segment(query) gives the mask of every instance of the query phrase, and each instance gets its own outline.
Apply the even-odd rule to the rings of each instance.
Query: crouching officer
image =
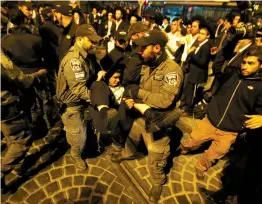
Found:
[[[4,186],[4,176],[8,173],[13,170],[18,176],[22,176],[23,172],[22,164],[23,164],[24,157],[29,147],[31,136],[31,131],[29,127],[28,119],[24,113],[19,100],[20,92],[31,86],[34,82],[39,84],[40,80],[40,77],[45,75],[47,71],[41,68],[39,71],[32,74],[23,74],[22,70],[13,64],[11,60],[5,55],[1,49],[1,111],[1,130],[7,142],[8,149],[6,153],[2,159],[1,165],[1,169],[2,189]]]
[[[90,82],[90,78],[95,74],[91,63],[86,58],[88,54],[93,47],[93,42],[97,42],[103,39],[94,32],[92,27],[86,24],[84,24],[77,28],[76,35],[76,40],[75,45],[71,47],[69,51],[63,58],[60,65],[58,75],[56,92],[57,98],[60,103],[62,119],[66,133],[67,142],[71,145],[71,155],[75,163],[76,167],[80,170],[85,170],[87,166],[86,162],[81,158],[81,154],[85,144],[86,136],[86,129],[87,127],[84,121],[84,107],[90,100],[90,91],[87,86],[87,83]],[[98,81],[103,77],[105,73],[103,70],[98,73]]]

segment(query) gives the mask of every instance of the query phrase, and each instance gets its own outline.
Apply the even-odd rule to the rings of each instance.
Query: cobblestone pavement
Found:
[[[66,203],[117,204],[130,204],[135,203],[139,204],[148,203],[148,196],[151,186],[151,182],[147,165],[147,157],[137,160],[122,162],[120,165],[111,163],[109,157],[104,153],[96,157],[87,159],[89,167],[86,171],[78,171],[73,164],[69,152],[69,148],[66,144],[64,136],[51,135],[35,140],[27,155],[26,167],[29,169],[24,179],[15,176],[12,172],[6,177],[6,183],[11,186],[11,191],[2,195],[1,199],[2,203],[19,203],[39,204]],[[205,203],[203,199],[198,192],[198,187],[202,186],[212,190],[219,190],[221,183],[220,184],[221,169],[225,163],[225,159],[220,161],[208,171],[206,178],[203,182],[197,180],[193,166],[199,154],[179,156],[174,157],[173,164],[168,174],[168,181],[164,186],[161,198],[159,203],[164,204],[185,204],[189,203],[196,204]],[[184,119],[176,125],[184,132],[188,132],[195,125],[195,121],[190,119]],[[231,199],[228,203],[234,203]]]

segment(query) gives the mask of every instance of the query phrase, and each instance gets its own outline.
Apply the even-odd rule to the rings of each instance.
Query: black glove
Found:
[[[127,85],[125,88],[125,90],[123,96],[125,98],[133,99],[137,99],[139,90],[140,88],[139,86],[135,84],[130,84],[132,85]]]
[[[194,113],[194,117],[197,119],[203,119],[205,116],[207,111],[207,107],[208,105],[204,99],[201,101],[196,105],[195,106],[193,111]]]

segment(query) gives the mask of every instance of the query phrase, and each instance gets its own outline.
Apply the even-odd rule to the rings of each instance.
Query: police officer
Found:
[[[73,8],[67,4],[57,4],[55,10],[55,17],[58,22],[64,29],[61,36],[60,35],[59,44],[59,54],[58,52],[59,58],[59,62],[61,62],[61,61],[65,55],[74,43],[75,39],[75,35],[77,28],[78,27],[73,19]]]
[[[93,46],[93,42],[97,42],[102,39],[93,30],[93,28],[86,24],[83,24],[77,29],[76,34],[76,40],[75,45],[71,47],[69,51],[64,57],[61,62],[58,75],[56,93],[58,101],[62,103],[61,112],[62,116],[62,120],[64,124],[64,128],[66,132],[66,137],[68,142],[71,146],[71,155],[75,162],[76,167],[81,170],[85,170],[87,166],[86,162],[81,158],[81,153],[84,147],[85,142],[86,138],[86,125],[84,122],[83,108],[85,103],[90,101],[90,91],[86,85],[94,73],[93,74],[92,65],[85,59]],[[104,71],[99,71],[97,80],[99,81],[103,77],[105,73]]]
[[[175,103],[181,87],[183,77],[181,69],[173,60],[169,59],[165,51],[165,47],[168,40],[165,34],[157,30],[152,30],[143,37],[135,42],[142,47],[142,57],[144,61],[141,71],[141,78],[140,85],[131,86],[131,88],[127,86],[126,90],[131,93],[132,97],[124,100],[129,108],[135,108],[144,116],[135,120],[130,131],[124,150],[119,154],[112,155],[112,162],[120,162],[126,159],[133,159],[137,157],[135,149],[143,138],[148,150],[148,165],[153,184],[150,192],[149,199],[152,202],[157,202],[161,196],[162,186],[166,182],[166,177],[164,171],[170,151],[169,143],[170,139],[169,136],[162,132],[158,131],[153,134],[146,131],[146,126],[145,119],[148,119],[148,115],[151,115],[153,110],[162,110],[162,111],[170,109]]]
[[[40,77],[46,74],[46,70],[42,69],[32,74],[27,75],[23,73],[19,67],[15,66],[11,60],[5,55],[1,49],[1,111],[1,130],[3,134],[6,139],[8,147],[6,154],[2,157],[1,168],[2,180],[4,175],[14,169],[18,175],[22,175],[24,168],[22,168],[23,159],[29,147],[31,136],[31,131],[29,127],[28,119],[24,113],[19,99],[20,94],[19,91],[23,92],[24,90],[28,88],[34,83],[39,83]]]

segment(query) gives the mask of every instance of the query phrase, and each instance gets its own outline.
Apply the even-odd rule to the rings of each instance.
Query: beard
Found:
[[[157,57],[157,54],[152,51],[152,52],[149,53],[147,57],[142,56],[145,63],[146,62],[147,64],[151,64],[154,60],[155,61]]]

